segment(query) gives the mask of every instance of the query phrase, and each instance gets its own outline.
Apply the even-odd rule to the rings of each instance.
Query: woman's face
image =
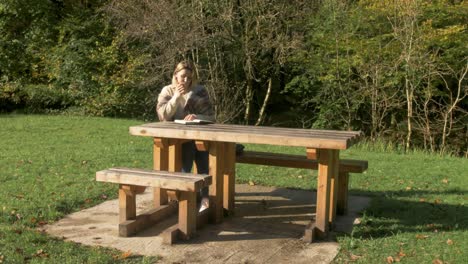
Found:
[[[177,72],[175,76],[178,84],[182,84],[186,90],[187,89],[188,89],[191,84],[192,80],[192,73],[190,70],[184,69],[178,72]]]

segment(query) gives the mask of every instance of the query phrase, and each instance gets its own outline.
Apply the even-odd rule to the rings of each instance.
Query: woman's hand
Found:
[[[185,116],[184,120],[189,121],[191,121],[197,118],[197,115],[195,114],[190,114],[186,116]]]
[[[174,95],[176,98],[181,96],[185,94],[185,89],[183,84],[178,84],[176,87],[175,93]]]

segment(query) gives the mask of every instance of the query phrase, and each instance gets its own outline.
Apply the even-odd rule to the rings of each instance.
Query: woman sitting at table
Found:
[[[193,66],[190,62],[184,61],[177,64],[172,77],[172,84],[165,86],[159,95],[156,110],[160,121],[172,121],[176,119],[192,120],[197,119],[215,121],[214,115],[214,111],[209,99],[208,93],[204,87],[197,84],[197,79],[196,72]],[[197,172],[201,174],[209,174],[208,159],[208,151],[198,151],[193,140],[182,144],[182,172],[191,172],[194,160],[197,167]],[[202,189],[200,196],[201,198],[201,204],[200,211],[209,207],[208,190],[208,186]]]

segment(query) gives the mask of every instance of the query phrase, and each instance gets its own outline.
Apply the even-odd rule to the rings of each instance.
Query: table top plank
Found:
[[[313,148],[346,149],[352,145],[360,138],[362,133],[358,131],[342,131],[311,129],[302,129],[275,127],[235,125],[221,124],[197,125],[184,125],[171,122],[159,122],[130,127],[130,134],[140,136],[200,140],[230,142],[260,144],[280,145],[289,146],[301,146]]]

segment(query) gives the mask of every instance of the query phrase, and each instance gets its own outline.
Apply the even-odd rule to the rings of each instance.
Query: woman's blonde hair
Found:
[[[197,72],[194,66],[191,62],[187,61],[181,61],[183,62],[179,62],[175,68],[172,78],[172,85],[175,86],[177,85],[176,74],[181,71],[185,69],[191,71],[192,75],[190,87],[191,90],[197,83],[198,79]]]

